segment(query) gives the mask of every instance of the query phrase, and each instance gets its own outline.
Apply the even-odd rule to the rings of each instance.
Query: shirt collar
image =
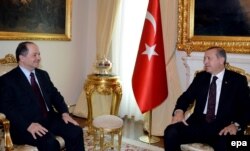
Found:
[[[221,81],[222,81],[225,73],[225,69],[224,69],[216,75],[212,75],[212,77],[215,76]]]
[[[19,66],[22,71],[25,75],[27,79],[30,79],[30,74],[31,72],[25,68],[21,66]],[[31,71],[35,74],[35,70]]]

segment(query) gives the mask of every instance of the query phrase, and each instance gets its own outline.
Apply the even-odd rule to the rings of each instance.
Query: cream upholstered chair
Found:
[[[181,146],[181,150],[184,151],[214,151],[214,149],[210,146],[206,144],[200,143],[192,143],[188,144],[182,144]],[[232,66],[228,63],[226,63],[226,69],[233,71],[234,71],[241,74],[246,76],[247,77],[248,85],[250,85],[250,74],[248,73],[244,70],[240,68],[233,66]],[[185,113],[186,119],[191,115],[194,109],[195,103],[191,106],[190,105],[190,109]],[[250,135],[250,125],[248,125],[247,129],[245,131],[245,135]],[[196,73],[199,72],[198,70]]]
[[[85,90],[88,106],[88,123],[89,133],[94,135],[94,144],[95,142],[94,148],[96,149],[99,144],[100,150],[104,150],[111,147],[112,148],[117,147],[118,151],[121,147],[122,136],[123,120],[119,117],[117,116],[118,114],[121,99],[122,95],[122,89],[119,81],[117,77],[113,75],[99,74],[93,74],[88,76],[88,78],[85,83]],[[96,92],[102,95],[112,95],[112,98],[110,102],[110,106],[107,110],[107,114],[103,114],[95,117],[93,119],[93,112],[94,112],[92,104],[92,95],[95,91]],[[114,140],[114,135],[118,135],[118,144],[117,146]],[[105,101],[101,99],[100,99],[99,101]]]
[[[3,113],[0,113],[0,124],[2,127],[2,133],[0,133],[0,150],[3,151],[3,150],[8,151],[38,151],[37,147],[36,147],[29,145],[23,144],[25,145],[16,145],[12,143],[12,141],[10,133],[10,122],[5,116]],[[17,63],[15,57],[11,54],[7,54],[4,58],[0,59],[0,76],[6,73],[17,66]],[[63,150],[65,145],[65,143],[62,137],[58,136],[55,138],[59,141],[61,149]]]
[[[117,147],[118,150],[120,151],[121,148],[122,138],[123,120],[117,116],[113,115],[101,115],[93,119],[93,128],[95,132],[94,135],[94,140],[95,144],[94,148],[96,149],[98,143],[101,151],[106,149],[110,147],[112,148]],[[117,135],[118,137],[118,142],[116,146],[114,139],[114,135]],[[112,137],[108,138],[104,138],[108,136],[106,135],[110,135]]]

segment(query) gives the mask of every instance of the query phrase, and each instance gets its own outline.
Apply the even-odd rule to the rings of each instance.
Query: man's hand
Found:
[[[62,118],[67,125],[69,121],[71,124],[72,122],[72,124],[80,126],[79,125],[68,113],[63,113],[62,116]]]
[[[178,122],[182,122],[186,125],[188,126],[188,124],[187,124],[185,119],[183,110],[177,109],[175,112],[173,118],[172,116],[172,120],[171,124],[174,124]]]
[[[225,135],[229,134],[232,135],[236,135],[237,131],[237,127],[233,124],[229,124],[231,125],[227,126],[220,131],[219,134],[220,135]]]
[[[49,131],[47,129],[38,123],[31,123],[27,130],[27,131],[31,133],[34,139],[38,139],[36,137],[36,134],[41,137],[47,133]]]

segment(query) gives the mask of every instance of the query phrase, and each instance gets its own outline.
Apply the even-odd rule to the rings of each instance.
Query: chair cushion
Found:
[[[181,150],[184,151],[214,151],[214,149],[210,146],[206,144],[200,143],[192,143],[188,144],[182,144],[181,146]]]
[[[38,151],[37,147],[36,147],[29,145],[14,145],[14,151]],[[63,149],[65,145],[65,142],[62,137],[58,136],[56,136],[56,138],[60,145],[60,148]]]
[[[56,136],[56,138],[60,145],[60,147],[62,150],[65,146],[65,142],[64,139],[60,136]]]
[[[117,116],[113,115],[103,115],[99,116],[95,118],[94,118],[93,122],[93,126],[97,128],[111,129],[115,129],[120,128],[123,126],[123,120]]]
[[[2,113],[0,113],[0,119],[5,119],[7,117]]]
[[[0,129],[0,151],[4,151],[5,150],[4,143],[4,136],[3,138],[4,134],[3,129]]]
[[[37,147],[25,144],[26,145],[14,145],[14,150],[12,151],[38,151]],[[3,135],[4,135],[2,130],[0,130],[0,151],[6,150],[4,148],[4,140]],[[65,146],[65,142],[63,138],[59,136],[56,136],[56,138],[60,145],[60,147],[62,150]]]
[[[36,147],[29,145],[14,145],[14,151],[38,151],[37,147]]]
[[[17,63],[11,63],[7,64],[0,64],[0,76],[8,72],[17,66]]]

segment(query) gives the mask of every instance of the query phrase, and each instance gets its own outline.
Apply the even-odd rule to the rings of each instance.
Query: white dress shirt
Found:
[[[31,80],[30,75],[31,72],[23,67],[21,66],[19,66],[22,71],[26,77],[30,84],[31,84]],[[31,71],[34,73],[34,76],[37,83],[39,87],[40,91],[43,97],[43,94],[41,90],[40,86],[35,73],[35,70]],[[45,103],[47,111],[49,111],[48,107],[47,106],[46,101]]]
[[[218,106],[219,104],[219,100],[221,92],[222,83],[225,71],[225,69],[223,70],[219,73],[217,75],[212,75],[210,80],[210,84],[211,84],[213,77],[215,76],[219,79],[216,80],[216,102],[215,111],[215,115],[217,115]],[[207,112],[208,96],[207,94],[207,99],[205,108],[203,112],[205,115]],[[208,93],[209,95],[209,92]]]

